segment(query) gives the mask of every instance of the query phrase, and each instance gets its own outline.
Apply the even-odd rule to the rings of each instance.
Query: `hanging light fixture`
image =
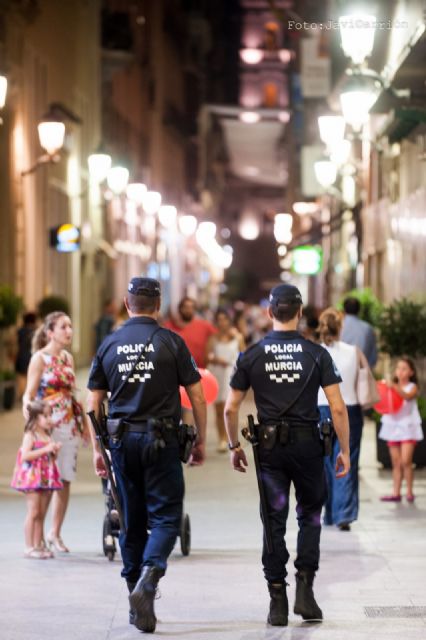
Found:
[[[254,124],[260,121],[260,114],[254,111],[242,111],[239,115],[240,120],[244,123],[247,124]]]
[[[339,19],[339,28],[342,48],[345,55],[350,58],[355,65],[361,65],[367,57],[371,55],[373,49],[376,24],[376,19],[373,15],[369,15],[360,13],[353,13],[355,14],[342,16]]]
[[[97,152],[92,154],[88,158],[88,165],[90,178],[93,182],[100,183],[104,181],[111,167],[112,160],[110,155],[102,152]]]
[[[243,239],[251,241],[257,239],[259,235],[260,230],[258,221],[255,215],[251,213],[247,213],[242,216],[238,228],[239,234]]]
[[[239,51],[241,60],[247,64],[254,65],[258,64],[262,61],[264,56],[264,52],[260,49],[252,48],[244,48]]]
[[[125,191],[128,182],[129,176],[129,172],[127,168],[120,166],[114,166],[116,167],[111,167],[107,175],[107,183],[109,188],[115,195],[119,195]]]

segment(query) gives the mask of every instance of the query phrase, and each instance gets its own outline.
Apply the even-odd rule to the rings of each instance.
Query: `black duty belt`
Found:
[[[299,442],[320,439],[317,423],[295,422],[282,421],[281,423],[273,425],[266,425],[262,424],[258,425],[258,432],[259,444],[266,449],[271,449],[279,442],[281,445],[292,444]]]
[[[136,433],[147,433],[152,431],[155,427],[159,427],[163,429],[172,430],[176,430],[176,426],[173,420],[169,419],[160,419],[162,420],[150,421],[131,422],[123,421],[122,424],[123,432]]]

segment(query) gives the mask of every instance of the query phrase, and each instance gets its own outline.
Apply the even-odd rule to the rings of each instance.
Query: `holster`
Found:
[[[275,445],[277,441],[277,437],[278,433],[277,425],[258,425],[258,436],[259,446],[266,450],[271,450]]]
[[[319,431],[320,437],[323,447],[323,455],[326,457],[332,455],[333,447],[334,433],[335,435],[333,424],[331,418],[325,418],[320,421],[319,426]]]
[[[124,429],[124,425],[121,418],[112,419],[114,418],[106,418],[106,428],[109,436],[114,439],[119,440],[121,437]]]
[[[178,433],[179,455],[180,459],[184,464],[187,463],[190,457],[193,446],[197,436],[197,432],[196,428],[192,425],[181,423],[178,428]]]

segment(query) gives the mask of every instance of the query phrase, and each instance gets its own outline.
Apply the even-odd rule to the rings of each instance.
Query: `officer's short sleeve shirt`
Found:
[[[230,384],[236,390],[245,391],[252,387],[258,412],[259,421],[264,424],[275,424],[283,417],[303,422],[313,422],[319,419],[317,404],[318,389],[342,382],[342,380],[334,362],[327,350],[320,346],[305,339],[297,331],[271,331],[264,338],[239,356]],[[300,393],[306,383],[304,390]]]
[[[107,337],[98,350],[93,360],[89,376],[88,386],[89,390],[102,390],[110,392],[109,405],[109,415],[114,418],[123,418],[134,421],[145,420],[151,417],[162,418],[173,418],[177,424],[180,419],[181,410],[179,386],[189,386],[198,382],[201,378],[194,360],[181,337],[166,329],[159,327],[155,320],[144,316],[131,318],[115,332]],[[152,334],[152,342],[144,349]],[[138,356],[142,353],[142,357],[137,361]],[[127,382],[124,381],[130,372]]]

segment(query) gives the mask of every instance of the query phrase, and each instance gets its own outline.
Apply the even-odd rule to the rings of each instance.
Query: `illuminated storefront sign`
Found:
[[[292,272],[302,275],[316,275],[322,270],[323,264],[323,252],[321,247],[317,246],[305,245],[293,249],[292,254]]]
[[[76,251],[80,249],[80,229],[71,223],[66,223],[50,229],[50,246],[60,252],[67,253]]]

